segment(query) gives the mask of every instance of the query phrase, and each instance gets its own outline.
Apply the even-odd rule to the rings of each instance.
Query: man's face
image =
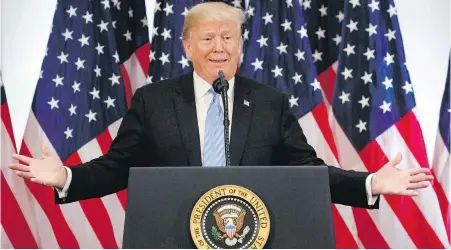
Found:
[[[228,23],[217,21],[208,21],[210,22],[200,23],[191,29],[190,37],[183,42],[186,54],[192,60],[193,66],[199,76],[211,84],[214,80],[218,78],[218,73],[220,69],[224,72],[226,79],[230,79],[235,75],[242,49],[241,36],[239,28],[235,23]]]

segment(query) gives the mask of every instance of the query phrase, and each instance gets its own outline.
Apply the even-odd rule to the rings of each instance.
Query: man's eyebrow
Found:
[[[213,36],[217,33],[212,31],[211,31],[209,32],[207,32],[200,35],[204,36]],[[222,31],[221,34],[222,35],[228,34],[232,34],[233,32],[230,30],[224,30],[226,31]]]

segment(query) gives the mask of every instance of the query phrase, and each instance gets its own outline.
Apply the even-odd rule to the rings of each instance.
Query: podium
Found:
[[[335,243],[328,171],[327,166],[261,166],[255,167],[247,166],[214,168],[200,167],[160,167],[134,168],[130,169],[123,241],[123,248],[250,248],[335,248]]]

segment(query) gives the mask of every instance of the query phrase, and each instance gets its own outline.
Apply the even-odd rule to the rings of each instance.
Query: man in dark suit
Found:
[[[231,165],[325,165],[308,143],[297,120],[290,112],[287,97],[275,90],[252,80],[235,75],[242,46],[241,26],[244,21],[244,13],[240,10],[223,3],[198,4],[186,14],[182,37],[186,55],[192,61],[194,69],[192,73],[143,87],[137,90],[133,97],[131,106],[124,118],[117,135],[107,154],[91,161],[77,166],[64,166],[43,146],[43,151],[46,157],[42,159],[34,159],[19,155],[13,155],[14,159],[22,161],[26,164],[10,164],[10,168],[16,170],[17,175],[35,182],[55,188],[56,203],[65,203],[107,195],[121,190],[127,187],[129,166],[225,166],[223,114],[223,104],[220,97],[212,89],[212,84],[217,78],[219,70],[223,71],[230,86],[229,91],[230,147]],[[429,170],[422,168],[407,170],[399,170],[394,167],[402,160],[400,155],[374,174],[344,170],[329,166],[330,186],[332,202],[357,207],[378,208],[377,196],[381,194],[416,195],[415,190],[427,186],[432,177],[426,174]]]

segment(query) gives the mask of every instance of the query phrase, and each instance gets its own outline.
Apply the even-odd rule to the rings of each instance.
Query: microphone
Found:
[[[225,76],[222,70],[221,69],[218,73],[219,78],[214,81],[213,84],[214,91],[219,94],[223,94],[222,93],[223,90],[227,91],[229,87],[229,85],[227,81],[225,80]]]
[[[229,130],[229,126],[230,124],[228,112],[228,101],[227,90],[229,89],[229,85],[222,70],[221,69],[218,73],[219,78],[214,81],[213,84],[213,88],[216,93],[221,94],[224,110],[224,134],[225,150],[226,162],[226,166],[230,166],[230,151]]]

